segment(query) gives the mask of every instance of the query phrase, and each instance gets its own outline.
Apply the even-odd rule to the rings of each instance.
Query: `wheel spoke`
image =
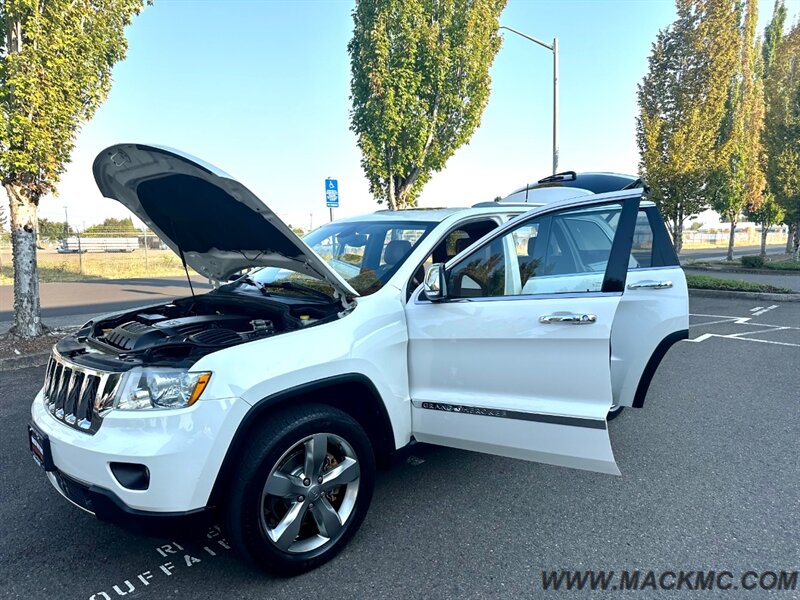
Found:
[[[360,470],[358,462],[354,459],[346,456],[337,466],[323,474],[323,480],[322,485],[323,489],[327,491],[334,487],[350,483],[356,480],[360,475]]]
[[[307,507],[305,503],[301,502],[295,502],[290,508],[275,528],[269,531],[269,535],[277,546],[286,552],[298,536]]]
[[[327,443],[328,439],[326,434],[316,434],[305,442],[304,471],[304,476],[312,480],[316,479],[323,468],[327,452]]]
[[[279,471],[274,471],[268,478],[264,491],[266,494],[286,498],[305,494],[305,488],[300,480],[294,476],[283,473]]]
[[[310,510],[321,535],[328,538],[332,538],[338,533],[342,526],[339,516],[337,512],[330,503],[327,498],[323,496],[314,505]]]

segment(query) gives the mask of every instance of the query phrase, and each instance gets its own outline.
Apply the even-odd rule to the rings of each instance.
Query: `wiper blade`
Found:
[[[248,275],[243,275],[237,279],[224,284],[219,287],[220,290],[228,289],[239,286],[243,284],[246,284],[256,288],[265,296],[269,295],[264,288],[263,284],[253,279]]]
[[[265,296],[268,296],[269,294],[266,290],[265,285],[253,279],[249,275],[245,275],[240,279],[236,281],[246,283],[256,288]]]
[[[247,274],[240,278],[225,285],[235,285],[246,284],[259,290],[265,296],[270,296],[269,288],[275,288],[283,290],[288,290],[302,292],[306,294],[311,295],[330,302],[332,299],[331,295],[325,293],[312,287],[293,282],[287,281],[264,283],[255,280]]]
[[[270,287],[303,292],[326,300],[327,301],[331,301],[332,299],[330,295],[323,292],[312,287],[297,283],[288,281],[284,281],[282,282],[277,282],[262,284],[258,284],[262,286],[262,292],[267,293],[264,289]]]

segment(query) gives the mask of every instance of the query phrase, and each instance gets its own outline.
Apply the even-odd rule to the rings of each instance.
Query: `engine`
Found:
[[[80,365],[101,371],[118,371],[145,365],[188,367],[205,355],[225,348],[324,323],[337,318],[339,305],[332,302],[328,305],[301,301],[274,301],[270,298],[213,293],[177,299],[169,303],[116,314],[89,322],[74,334],[63,338],[57,344],[58,354]]]
[[[124,351],[135,351],[158,344],[168,342],[187,343],[200,346],[223,347],[275,334],[273,321],[233,315],[202,315],[171,319],[159,314],[137,314],[134,319],[121,324],[106,332],[97,339],[116,349]]]

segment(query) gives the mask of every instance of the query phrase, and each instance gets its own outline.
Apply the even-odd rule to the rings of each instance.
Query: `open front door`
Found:
[[[495,232],[452,260],[445,271],[446,299],[431,303],[419,289],[407,306],[413,435],[419,441],[582,469],[618,474],[607,430],[606,415],[612,403],[610,360],[611,329],[624,286],[638,202],[638,195],[627,199],[542,209]]]

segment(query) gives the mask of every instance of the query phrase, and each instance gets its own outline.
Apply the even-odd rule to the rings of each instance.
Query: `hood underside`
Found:
[[[154,231],[185,262],[199,273],[212,279],[223,281],[231,274],[244,269],[263,266],[283,268],[325,280],[341,295],[358,296],[357,292],[316,253],[291,231],[276,214],[243,185],[223,172],[200,160],[167,148],[137,144],[118,144],[103,150],[94,161],[93,174],[102,194],[123,204]]]

